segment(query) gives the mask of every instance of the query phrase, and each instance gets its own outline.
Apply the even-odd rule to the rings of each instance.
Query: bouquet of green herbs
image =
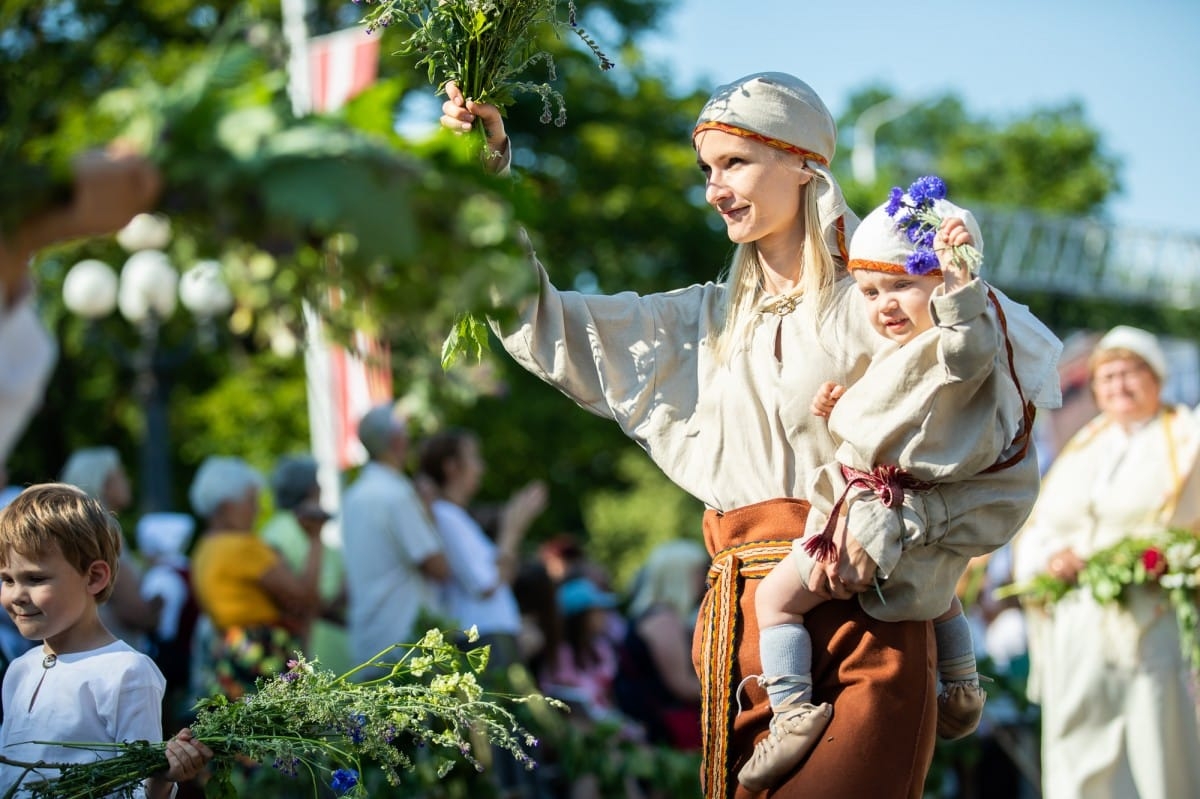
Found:
[[[546,82],[537,83],[522,79],[526,70],[541,62],[548,72],[548,82],[556,79],[553,56],[539,47],[538,36],[548,28],[556,32],[565,28],[581,39],[598,60],[603,71],[614,65],[578,22],[574,0],[567,2],[566,20],[559,16],[559,0],[362,0],[371,7],[364,20],[369,32],[393,26],[408,30],[397,54],[417,56],[416,66],[427,68],[429,81],[441,89],[449,81],[457,83],[465,97],[503,109],[514,103],[517,92],[537,93],[543,104],[542,122],[563,126],[567,115],[562,95]]]
[[[1075,583],[1069,583],[1047,574],[1040,575],[1025,583],[1005,586],[997,591],[997,597],[1017,596],[1032,605],[1049,606],[1060,600],[1069,592],[1075,590],[1088,591],[1099,603],[1120,602],[1132,586],[1156,586],[1162,590],[1175,611],[1183,653],[1193,669],[1200,671],[1200,608],[1197,603],[1200,586],[1200,535],[1190,530],[1172,529],[1155,535],[1131,537],[1093,554],[1079,573]]]
[[[379,764],[392,784],[398,784],[402,772],[415,766],[411,754],[420,748],[434,758],[440,776],[464,760],[478,769],[483,768],[472,754],[472,741],[482,736],[529,768],[535,767],[527,751],[539,743],[495,697],[485,694],[475,677],[486,665],[490,649],[483,647],[464,652],[434,629],[415,644],[397,644],[345,674],[337,676],[298,654],[284,674],[260,681],[255,692],[233,702],[221,696],[200,701],[191,731],[215,753],[206,790],[208,797],[234,798],[233,771],[238,762],[269,764],[287,776],[308,777],[316,797],[321,782],[343,796],[366,797],[366,790],[360,781],[364,761]],[[27,769],[27,779],[12,788],[36,799],[80,799],[109,795],[130,796],[147,777],[166,770],[165,742],[136,741],[117,743],[48,742],[60,747],[86,749],[103,758],[83,764],[14,763]],[[557,701],[532,695],[506,698],[514,703],[537,699],[562,707]],[[34,769],[57,769],[56,777],[43,780]],[[472,629],[467,640],[477,639]]]

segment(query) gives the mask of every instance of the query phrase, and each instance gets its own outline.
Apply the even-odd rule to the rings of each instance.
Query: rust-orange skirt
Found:
[[[823,603],[804,618],[813,643],[814,700],[833,703],[833,717],[822,739],[787,781],[762,795],[780,799],[858,799],[920,799],[935,745],[936,713],[935,650],[931,622],[881,622],[866,615],[857,601],[831,601]],[[746,685],[740,714],[734,692],[744,676],[761,673],[754,599],[759,580],[791,550],[791,540],[802,533],[809,506],[806,501],[786,498],[759,503],[723,513],[707,511],[704,518],[705,541],[713,560],[693,644],[693,657],[704,691],[704,762],[702,775],[706,799],[749,799],[755,795],[737,784],[736,774],[753,750],[755,742],[766,735],[771,712],[765,691],[752,681]]]

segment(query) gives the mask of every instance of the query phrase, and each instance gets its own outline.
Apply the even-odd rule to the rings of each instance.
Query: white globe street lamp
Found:
[[[127,260],[122,268],[118,296],[118,308],[126,319],[136,324],[142,324],[152,316],[160,323],[169,319],[177,306],[177,291],[180,275],[164,252],[154,249],[136,251]]]
[[[147,249],[162,249],[169,243],[171,236],[170,220],[166,216],[143,213],[137,215],[123,228],[115,235],[119,245],[128,252],[135,252]]]
[[[233,298],[221,275],[220,263],[210,260],[198,262],[182,276],[161,248],[167,242],[161,238],[164,224],[169,237],[169,223],[151,218],[122,245],[133,251],[122,267],[119,275],[106,263],[93,259],[81,261],[70,268],[63,284],[64,303],[72,313],[93,323],[117,311],[139,330],[139,343],[134,349],[120,349],[122,360],[135,371],[135,393],[146,421],[141,453],[142,512],[158,512],[171,510],[169,426],[167,416],[171,372],[184,351],[164,354],[159,339],[161,325],[173,315],[180,301],[197,320],[194,332],[203,347],[214,342],[213,319],[231,311]]]
[[[89,320],[96,320],[111,314],[117,304],[118,278],[113,269],[107,264],[98,260],[90,259],[81,261],[72,267],[65,279],[63,287],[64,302],[69,310],[76,315]]]

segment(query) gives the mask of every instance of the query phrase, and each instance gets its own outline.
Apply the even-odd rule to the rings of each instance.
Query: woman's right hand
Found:
[[[478,103],[465,97],[457,85],[452,81],[445,85],[447,99],[443,104],[441,122],[442,126],[458,133],[470,133],[477,119],[483,123],[489,156],[488,162],[490,167],[499,168],[507,159],[495,158],[496,154],[507,157],[508,139],[499,107],[490,104]]]

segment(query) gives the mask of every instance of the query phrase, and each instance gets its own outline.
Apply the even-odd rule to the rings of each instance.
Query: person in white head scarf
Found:
[[[259,492],[265,482],[259,472],[239,457],[209,456],[200,464],[189,489],[189,499],[195,514],[204,520],[204,531],[192,554],[192,584],[198,604],[214,633],[210,642],[212,667],[204,672],[216,684],[206,685],[206,692],[220,692],[234,700],[254,689],[258,677],[281,674],[299,646],[298,635],[303,621],[312,617],[319,605],[318,583],[324,547],[312,545],[301,569],[294,572],[283,558],[254,532],[259,510]],[[320,526],[314,526],[306,532],[319,542]],[[209,636],[204,624],[197,624],[201,640]]]
[[[708,204],[719,214],[736,249],[725,280],[658,294],[589,295],[556,289],[537,257],[532,258],[539,290],[522,304],[518,321],[500,330],[502,343],[516,361],[583,407],[616,422],[676,484],[705,504],[704,534],[713,562],[692,652],[703,690],[703,781],[706,797],[750,797],[735,775],[770,729],[773,715],[764,690],[748,684],[741,713],[734,693],[745,677],[761,674],[754,598],[760,580],[803,532],[809,508],[806,486],[818,468],[834,459],[833,439],[809,411],[810,400],[826,380],[849,386],[862,374],[882,342],[867,320],[860,296],[846,275],[846,242],[856,222],[829,167],[836,148],[836,124],[813,88],[788,73],[752,74],[716,90],[701,112],[691,137]],[[856,601],[823,603],[804,619],[814,645],[813,692],[832,698],[833,714],[825,736],[772,793],[778,799],[820,795],[904,798],[921,795],[935,744],[936,689],[932,659],[933,633],[929,621],[882,622],[867,615]],[[809,588],[826,597],[848,599],[872,586],[876,567],[853,534],[883,524],[864,511],[862,523],[839,541],[839,559],[812,571]],[[499,110],[467,99],[450,83],[441,124],[459,132],[482,120],[490,151],[508,154],[508,141]],[[940,501],[932,525],[952,524],[972,511],[971,493],[949,484],[931,490]]]
[[[1159,799],[1200,796],[1200,747],[1194,689],[1189,664],[1183,655],[1176,614],[1163,589],[1152,580],[1127,589],[1121,603],[1098,601],[1090,590],[1071,590],[1049,608],[1026,607],[1030,662],[1029,697],[1042,706],[1042,789],[1047,799],[1084,799],[1116,797]],[[1031,517],[1014,543],[1014,579],[1019,585],[1043,574],[1073,585],[1092,556],[1120,542],[1176,528],[1200,533],[1200,425],[1187,407],[1164,404],[1161,396],[1169,365],[1154,334],[1124,324],[1112,329],[1098,341],[1089,360],[1091,389],[1100,412],[1068,441],[1048,470]]]

